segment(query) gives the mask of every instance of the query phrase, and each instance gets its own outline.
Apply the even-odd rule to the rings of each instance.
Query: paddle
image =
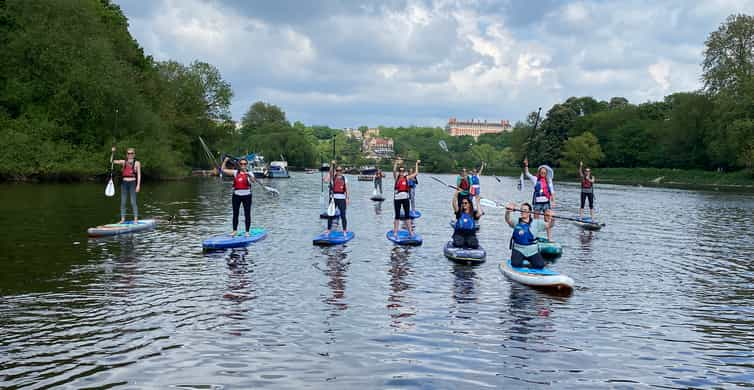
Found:
[[[327,210],[326,212],[329,217],[335,217],[335,207],[333,190],[334,188],[334,178],[336,169],[335,164],[335,135],[332,138],[332,159],[330,164],[329,177],[330,181],[329,190],[329,198],[330,198]]]
[[[109,178],[108,182],[106,186],[105,193],[106,196],[110,197],[114,196],[115,192],[114,184],[113,181],[113,177],[114,157],[115,145],[111,150],[111,155],[110,160],[111,166],[109,174]]]
[[[201,136],[198,137],[198,138],[203,149],[210,163],[217,169],[218,169],[219,174],[222,175],[222,173],[220,169],[219,170],[220,165],[219,163],[213,155]]]
[[[501,203],[485,198],[481,198],[480,203],[485,206],[488,207],[507,209],[507,207]],[[593,225],[604,227],[606,223],[600,223],[584,221],[577,218],[572,218],[554,215],[551,215],[551,217],[561,219]],[[531,214],[538,215],[544,215],[544,213],[539,213],[534,211],[530,211]],[[521,211],[523,210],[515,208],[511,211]]]
[[[443,185],[453,189],[458,189],[458,187],[448,184],[444,182],[438,178],[433,176],[430,176],[432,179],[438,182]]]
[[[444,152],[449,152],[446,142],[444,140],[440,140],[438,143],[441,148]]]

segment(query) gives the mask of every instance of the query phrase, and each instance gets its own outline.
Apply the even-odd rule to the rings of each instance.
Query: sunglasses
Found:
[[[127,152],[128,155],[132,155],[136,153],[134,152]]]
[[[248,163],[238,163],[243,166],[244,166],[248,165]]]
[[[463,201],[462,204],[466,205],[467,204],[471,204],[467,201]]]

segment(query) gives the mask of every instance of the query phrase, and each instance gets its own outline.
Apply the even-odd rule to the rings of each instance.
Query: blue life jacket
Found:
[[[411,188],[415,188],[417,184],[415,180],[411,179],[409,179],[408,182],[409,187]]]
[[[473,231],[475,228],[475,222],[474,217],[466,213],[461,213],[457,219],[455,225],[455,229],[460,230]]]
[[[530,225],[526,223],[519,219],[518,223],[514,228],[512,239],[516,244],[523,245],[531,245],[537,243],[536,237],[532,233],[530,229]]]
[[[476,175],[471,175],[471,184],[474,185],[478,185],[480,184],[479,177]]]

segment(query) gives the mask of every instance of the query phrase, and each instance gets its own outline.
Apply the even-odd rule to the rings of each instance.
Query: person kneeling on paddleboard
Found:
[[[534,219],[538,219],[540,214],[544,213],[544,211],[555,207],[555,198],[554,189],[552,181],[552,171],[547,166],[543,165],[539,167],[537,176],[532,176],[528,169],[528,159],[524,159],[524,172],[534,186],[534,190],[532,202],[533,203]]]
[[[544,268],[545,262],[539,251],[537,242],[536,229],[532,229],[533,221],[530,204],[526,203],[521,204],[520,210],[521,214],[516,224],[511,220],[511,212],[517,209],[516,204],[512,202],[506,205],[505,221],[514,229],[510,243],[511,252],[511,264],[513,267],[520,268],[524,266],[524,260],[528,261],[529,268],[540,269]]]
[[[414,236],[412,224],[410,220],[410,189],[409,180],[415,178],[419,171],[420,160],[416,160],[414,173],[407,175],[406,169],[402,166],[398,167],[402,160],[398,159],[394,162],[393,171],[393,176],[395,180],[394,191],[394,208],[395,214],[393,235],[398,236],[399,220],[409,220],[406,225],[410,236]],[[401,207],[405,213],[401,216]]]
[[[125,222],[126,212],[126,198],[130,196],[130,201],[132,208],[134,217],[133,222],[138,223],[138,209],[136,195],[140,191],[141,175],[141,163],[135,159],[135,148],[127,148],[127,160],[113,160],[113,164],[123,165],[122,173],[121,196],[121,220],[117,223],[121,224]],[[112,146],[112,152],[116,151],[115,146]]]
[[[252,193],[251,186],[256,180],[253,174],[248,172],[248,160],[242,158],[238,160],[238,170],[231,169],[227,169],[226,165],[230,158],[226,157],[222,164],[221,170],[226,175],[234,177],[233,186],[232,202],[233,212],[233,230],[230,235],[234,237],[237,233],[237,229],[239,221],[239,212],[241,204],[243,204],[245,221],[245,236],[250,236],[251,218]]]
[[[454,247],[474,249],[478,249],[479,245],[476,235],[476,227],[478,220],[482,217],[483,213],[477,197],[476,210],[474,208],[470,199],[466,198],[461,199],[460,207],[457,200],[459,189],[456,187],[456,192],[453,197],[452,204],[456,219],[452,238]]]
[[[341,166],[337,166],[334,170],[330,172],[331,181],[334,204],[339,211],[339,216],[341,220],[342,229],[345,237],[347,231],[347,227],[346,210],[347,206],[350,202],[350,194],[348,189],[347,180],[343,173],[343,169]],[[328,226],[326,232],[329,236],[333,222],[336,217],[328,218]],[[335,162],[334,159],[331,163],[331,167],[335,167]]]

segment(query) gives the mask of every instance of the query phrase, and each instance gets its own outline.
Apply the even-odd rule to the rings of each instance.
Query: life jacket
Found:
[[[592,182],[585,177],[582,179],[581,188],[585,189],[592,188]]]
[[[468,176],[463,176],[460,181],[459,186],[459,188],[463,191],[468,191],[470,187],[470,182],[469,184]]]
[[[530,224],[527,224],[520,219],[514,228],[512,237],[512,241],[517,244],[522,245],[531,245],[536,243],[536,237],[532,233],[530,229]]]
[[[461,213],[457,219],[455,223],[455,229],[462,230],[471,231],[475,229],[475,221],[473,217],[467,213]]]
[[[136,177],[136,172],[135,168],[136,160],[134,159],[132,163],[130,163],[126,160],[123,167],[122,172],[122,177],[127,178],[125,177],[131,178]]]
[[[406,176],[399,176],[396,180],[394,188],[396,192],[408,192],[409,190],[409,185]]]
[[[238,171],[234,178],[233,187],[236,190],[246,190],[252,188],[248,177],[249,173],[240,171]]]
[[[550,201],[551,195],[548,183],[546,177],[537,177],[537,182],[534,188],[534,203],[545,203]]]
[[[416,182],[414,179],[409,179],[408,182],[410,188],[415,188],[417,183]]]
[[[334,178],[333,193],[335,193],[342,194],[346,192],[346,184],[345,180],[346,179],[341,176],[337,176]]]
[[[472,175],[471,178],[471,185],[478,185],[480,184],[479,177],[476,175]]]

